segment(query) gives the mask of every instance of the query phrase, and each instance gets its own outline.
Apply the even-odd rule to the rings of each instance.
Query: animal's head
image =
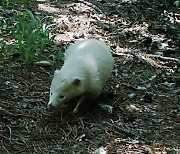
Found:
[[[62,70],[56,70],[54,74],[54,76],[51,85],[50,89],[50,93],[48,107],[49,110],[58,110],[58,109],[62,104],[67,102],[71,100],[73,98],[80,95],[84,92],[82,81],[82,79],[74,76],[74,77],[69,75],[69,76],[64,74],[60,71]]]

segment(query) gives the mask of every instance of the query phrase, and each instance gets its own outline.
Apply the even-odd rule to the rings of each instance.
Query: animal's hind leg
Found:
[[[74,110],[73,109],[73,113],[77,115],[81,115],[86,113],[92,109],[95,104],[95,98],[90,94],[86,94],[82,95]]]

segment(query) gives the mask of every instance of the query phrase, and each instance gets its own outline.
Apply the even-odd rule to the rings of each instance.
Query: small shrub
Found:
[[[2,0],[1,3],[1,5],[6,6],[8,6],[11,0]]]
[[[0,0],[0,5],[2,5],[4,7],[14,6],[14,4],[21,4],[26,2],[29,0]]]
[[[178,8],[180,8],[180,0],[176,0],[174,3],[174,5]]]
[[[17,51],[25,62],[26,63],[32,63],[34,60],[35,55],[39,55],[38,54],[43,52],[44,48],[48,45],[52,44],[53,42],[53,40],[50,35],[50,31],[45,24],[43,24],[39,18],[34,16],[30,11],[26,11],[20,18],[19,16],[18,22],[15,27],[13,33],[15,38],[17,42]]]
[[[5,57],[8,53],[8,52],[12,50],[9,48],[13,47],[11,45],[7,45],[7,37],[4,36],[3,38],[3,34],[7,34],[4,32],[6,31],[8,26],[6,22],[2,16],[0,16],[0,35],[1,33],[0,42],[0,58]]]
[[[62,51],[63,50],[60,50],[56,52],[54,62],[57,63],[64,61],[64,55]]]
[[[3,57],[7,52],[7,48],[4,46],[6,45],[3,39],[1,37],[0,40],[0,57]]]

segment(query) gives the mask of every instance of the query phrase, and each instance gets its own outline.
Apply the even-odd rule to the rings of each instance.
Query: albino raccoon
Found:
[[[86,40],[80,41],[69,47],[66,52],[64,64],[60,70],[56,70],[51,84],[50,91],[50,96],[48,106],[49,110],[58,110],[61,104],[65,103],[78,96],[80,96],[80,99],[77,104],[74,110],[74,113],[85,112],[83,111],[86,107],[86,111],[92,105],[94,100],[99,96],[111,73],[113,69],[113,65],[114,61],[109,49],[104,42],[94,39],[88,39]]]

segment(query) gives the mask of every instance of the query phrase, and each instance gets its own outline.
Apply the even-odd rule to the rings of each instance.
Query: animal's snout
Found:
[[[52,104],[48,104],[47,109],[49,111],[53,111],[54,110],[54,106]]]

